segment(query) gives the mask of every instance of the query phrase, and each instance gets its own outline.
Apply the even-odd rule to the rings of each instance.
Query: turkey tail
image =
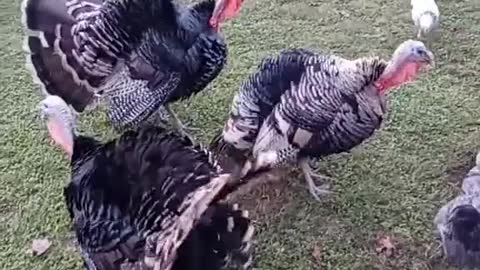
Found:
[[[212,253],[225,267],[231,263],[242,269],[247,269],[250,265],[252,261],[252,254],[251,250],[252,242],[252,238],[254,234],[254,228],[248,215],[248,211],[243,211],[239,209],[238,205],[233,205],[219,204],[206,211],[208,215],[211,210],[210,223],[205,228],[206,232],[203,240],[205,241],[204,246],[210,246]]]
[[[84,13],[92,12],[101,5],[101,0],[80,1],[74,0],[64,2],[51,0],[24,0],[22,7],[22,21],[26,30],[26,37],[24,43],[24,49],[27,53],[26,60],[26,66],[33,78],[34,83],[38,85],[44,95],[58,95],[77,111],[82,112],[88,104],[92,102],[95,90],[103,82],[103,77],[88,75],[73,55],[74,43],[71,31],[75,21],[74,15]]]
[[[153,262],[154,269],[161,269],[170,270],[176,256],[176,252],[188,235],[187,233],[191,231],[215,199],[220,192],[228,182],[230,178],[230,174],[223,174],[214,178],[207,184],[199,188],[185,199],[182,202],[178,210],[181,214],[175,218],[171,219],[166,219],[162,221],[165,229],[152,237],[150,241],[155,241],[156,246]],[[151,261],[152,258],[146,257],[145,261]]]

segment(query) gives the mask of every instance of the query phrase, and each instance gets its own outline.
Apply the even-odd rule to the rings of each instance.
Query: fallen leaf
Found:
[[[382,253],[389,257],[393,256],[395,249],[395,247],[390,236],[386,236],[381,238],[377,241],[377,245],[376,249],[377,253]]]
[[[315,245],[312,252],[312,257],[314,258],[315,262],[317,265],[321,265],[322,254],[322,250],[321,246],[317,245]]]
[[[50,247],[51,246],[51,242],[47,239],[36,239],[32,241],[31,254],[34,256],[40,256],[46,253]]]

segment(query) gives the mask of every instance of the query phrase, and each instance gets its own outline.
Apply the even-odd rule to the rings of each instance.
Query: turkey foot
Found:
[[[188,138],[193,142],[195,141],[195,138],[186,131],[188,130],[193,131],[198,130],[196,131],[201,130],[198,128],[186,127],[180,120],[170,107],[171,106],[166,105],[165,107],[170,116],[171,123],[175,130],[180,134]]]
[[[331,194],[333,192],[329,190],[330,186],[328,183],[323,184],[318,186],[315,183],[314,179],[323,182],[333,179],[333,178],[318,174],[313,173],[313,172],[310,166],[306,160],[300,162],[300,167],[308,184],[309,190],[313,197],[318,201],[320,201],[322,195],[323,196]]]

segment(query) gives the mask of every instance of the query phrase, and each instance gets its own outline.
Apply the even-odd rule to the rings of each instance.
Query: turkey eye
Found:
[[[421,56],[425,55],[425,51],[421,48],[417,48],[416,51],[417,54]]]

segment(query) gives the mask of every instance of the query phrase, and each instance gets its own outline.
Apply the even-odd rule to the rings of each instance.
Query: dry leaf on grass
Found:
[[[382,253],[389,257],[393,256],[393,255],[395,251],[395,247],[390,236],[386,236],[381,238],[377,241],[377,245],[376,249],[377,253]]]
[[[46,253],[50,247],[51,246],[51,242],[47,239],[34,239],[32,243],[31,249],[30,251],[33,256],[40,256]]]
[[[321,265],[322,257],[322,250],[321,246],[317,245],[315,245],[312,252],[312,256],[314,259],[315,263],[319,266]]]

